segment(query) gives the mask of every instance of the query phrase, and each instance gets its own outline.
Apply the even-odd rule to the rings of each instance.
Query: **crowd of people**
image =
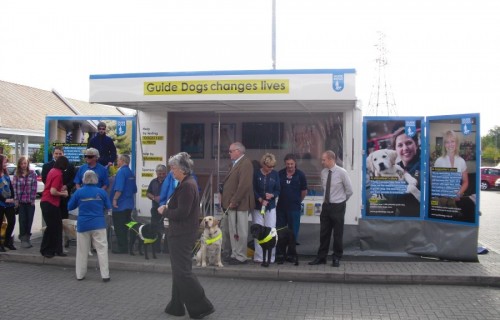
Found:
[[[79,209],[76,221],[76,280],[84,280],[86,275],[88,254],[92,249],[97,252],[101,276],[104,282],[110,281],[108,258],[108,240],[106,215],[111,215],[118,246],[113,246],[112,254],[128,253],[128,232],[126,224],[132,220],[132,213],[137,186],[134,174],[130,168],[130,156],[121,154],[116,155],[117,171],[111,186],[107,167],[111,162],[108,154],[103,164],[99,149],[90,147],[84,151],[85,163],[76,170],[66,157],[61,147],[54,147],[51,161],[44,165],[42,174],[45,184],[40,203],[45,224],[40,252],[46,258],[67,255],[64,247],[67,243],[69,235],[63,233],[63,219],[68,219],[68,211]],[[223,243],[224,259],[231,265],[246,264],[250,214],[254,223],[273,228],[290,228],[298,242],[302,201],[307,193],[306,174],[297,168],[296,159],[292,153],[285,156],[283,170],[275,170],[277,159],[272,153],[265,153],[260,160],[260,167],[255,169],[242,143],[234,142],[228,147],[232,165],[220,188],[222,208],[224,212]],[[168,167],[160,163],[155,170],[156,176],[149,184],[146,195],[151,201],[151,224],[158,233],[165,234],[164,248],[157,240],[154,250],[170,253],[172,269],[172,294],[165,312],[172,315],[181,316],[185,314],[185,307],[191,318],[200,319],[214,312],[214,307],[205,295],[203,288],[192,271],[192,251],[198,236],[201,213],[198,181],[193,172],[195,164],[188,153],[181,152],[169,158]],[[308,264],[326,263],[332,230],[334,234],[334,247],[333,266],[338,266],[342,253],[342,235],[346,201],[352,194],[352,188],[345,170],[335,165],[335,154],[331,151],[324,151],[322,158],[323,170],[320,177],[326,194],[320,218],[321,224],[320,245],[316,259]],[[12,234],[15,222],[15,208],[19,207],[19,234],[23,248],[31,247],[31,228],[35,209],[36,175],[29,168],[29,160],[24,157],[19,158],[17,172],[12,182],[5,173],[6,158],[0,155],[4,170],[0,170],[0,221],[6,215],[8,223],[7,234]],[[260,244],[255,240],[254,262],[261,263],[263,258]],[[0,247],[0,251],[5,251],[4,247],[15,250],[11,237],[6,239]],[[164,219],[168,219],[168,233],[164,226]],[[273,251],[271,263],[276,258]]]

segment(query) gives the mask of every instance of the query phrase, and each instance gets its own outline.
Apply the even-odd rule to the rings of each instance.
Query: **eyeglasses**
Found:
[[[96,156],[92,155],[84,155],[84,158],[90,158],[88,159],[93,158]]]
[[[229,149],[229,153],[232,153],[236,151],[239,151],[239,149],[232,149],[234,150]]]

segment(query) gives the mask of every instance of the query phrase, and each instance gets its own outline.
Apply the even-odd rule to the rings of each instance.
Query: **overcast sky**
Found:
[[[46,90],[55,89],[66,97],[89,101],[89,75],[119,73],[272,69],[271,26],[272,0],[152,0],[132,1],[128,0],[46,1],[33,0],[15,1],[0,1],[0,80],[22,84]],[[277,0],[277,69],[323,69],[354,68],[357,72],[357,95],[366,111],[376,75],[377,31],[385,33],[388,64],[386,68],[399,115],[425,116],[481,112],[481,135],[496,125],[500,125],[500,0],[422,0],[418,1],[400,0]]]

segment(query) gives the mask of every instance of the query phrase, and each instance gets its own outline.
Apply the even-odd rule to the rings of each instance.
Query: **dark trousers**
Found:
[[[164,220],[163,216],[158,213],[158,206],[153,206],[150,211],[151,215],[151,219],[150,223],[153,230],[158,233],[159,239],[153,244],[153,248],[154,248],[156,252],[168,252],[167,243],[167,239],[165,238],[163,250],[161,247],[161,239],[164,233],[165,233]]]
[[[5,238],[3,244],[5,245],[9,245],[13,244],[12,235],[16,221],[15,216],[15,212],[14,207],[6,207],[0,206],[0,230],[3,223],[4,216],[6,217],[7,221],[7,226],[5,234]]]
[[[346,205],[345,201],[341,203],[335,203],[329,204],[323,203],[320,218],[320,244],[317,255],[318,258],[322,259],[326,258],[329,250],[331,237],[333,232],[333,257],[339,259],[343,256],[343,238],[344,220]]]
[[[184,314],[184,304],[190,316],[196,316],[211,310],[213,307],[212,303],[206,298],[204,290],[196,276],[192,271],[192,250],[194,246],[196,235],[177,236],[168,236],[168,243],[170,254],[172,273],[172,296],[165,310],[167,312],[171,314]]]
[[[295,239],[298,243],[298,236],[300,225],[300,210],[282,209],[277,210],[277,218],[276,227],[279,228],[287,226],[288,228],[289,229],[293,231]]]
[[[40,249],[42,255],[48,254],[47,255],[63,254],[62,237],[62,221],[59,207],[55,206],[48,202],[45,201],[40,203],[43,218],[46,224],[46,228],[44,232]]]
[[[68,219],[69,215],[68,207],[69,197],[61,197],[60,202],[60,206],[59,206],[61,213],[61,219]]]
[[[132,209],[127,209],[122,211],[112,211],[112,215],[114,230],[117,238],[118,246],[118,251],[123,252],[128,252],[128,228],[126,224],[131,221],[131,215]]]
[[[19,239],[24,240],[28,240],[31,235],[31,230],[33,222],[35,210],[35,206],[30,203],[19,203]]]

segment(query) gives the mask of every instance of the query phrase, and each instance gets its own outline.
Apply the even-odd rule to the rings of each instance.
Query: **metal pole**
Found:
[[[276,71],[276,0],[272,0],[272,69]]]

